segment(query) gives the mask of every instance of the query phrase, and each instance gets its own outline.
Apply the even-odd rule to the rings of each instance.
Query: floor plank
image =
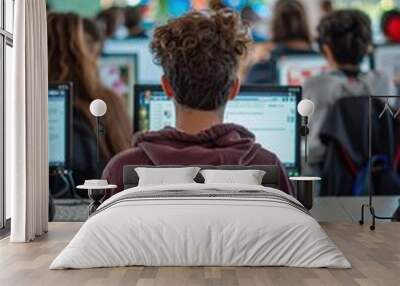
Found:
[[[400,223],[382,223],[377,225],[376,231],[371,232],[367,226],[362,226],[349,222],[321,223],[331,238],[345,254],[352,264],[353,268],[348,270],[334,269],[315,269],[272,267],[134,267],[99,269],[48,271],[49,264],[80,228],[81,223],[51,223],[49,233],[29,244],[10,244],[7,239],[0,240],[0,285],[4,286],[31,285],[58,285],[82,285],[86,286],[97,285],[175,286],[187,285],[200,286],[215,286],[219,285],[236,286],[296,285],[312,286],[327,285],[369,286],[373,285],[396,286],[400,285]]]

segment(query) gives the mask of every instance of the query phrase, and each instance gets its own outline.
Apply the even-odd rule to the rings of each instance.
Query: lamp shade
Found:
[[[95,100],[93,100],[90,105],[90,111],[92,115],[96,117],[103,117],[107,110],[107,106],[105,102],[103,100],[97,99]]]
[[[311,116],[314,112],[314,104],[311,100],[307,99],[304,99],[300,101],[297,107],[298,112],[301,116],[306,117],[307,117]]]

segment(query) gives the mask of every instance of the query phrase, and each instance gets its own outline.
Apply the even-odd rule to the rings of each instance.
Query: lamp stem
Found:
[[[100,151],[99,147],[100,141],[99,143],[100,131],[100,117],[96,117],[96,178],[99,179],[100,177]]]
[[[305,137],[305,164],[309,163],[308,162],[308,142],[307,137],[308,139],[308,134],[306,134]]]
[[[309,163],[308,162],[308,132],[309,134],[308,125],[308,116],[305,116],[303,122],[305,128],[304,129],[304,133],[305,141],[304,139],[305,147],[305,164]]]

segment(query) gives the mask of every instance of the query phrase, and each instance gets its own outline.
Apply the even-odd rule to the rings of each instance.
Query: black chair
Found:
[[[369,146],[368,141],[369,97],[348,97],[338,100],[332,107],[325,120],[320,133],[320,138],[326,148],[326,152],[322,169],[322,175],[321,196],[344,196],[365,195],[369,192],[367,187],[368,173],[368,162]],[[398,172],[399,166],[395,166],[395,156],[398,145],[395,134],[395,119],[388,111],[378,118],[385,106],[385,102],[374,98],[372,102],[372,188],[374,195],[400,195],[400,180]]]

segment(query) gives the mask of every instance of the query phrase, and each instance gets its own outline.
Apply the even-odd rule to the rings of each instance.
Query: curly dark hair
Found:
[[[240,57],[246,53],[249,41],[249,35],[247,30],[242,24],[238,14],[230,10],[224,9],[213,12],[192,12],[171,21],[167,24],[156,29],[151,45],[151,49],[155,59],[155,63],[162,66],[165,76],[171,84],[176,102],[184,106],[200,110],[215,110],[225,105],[232,85],[237,78],[237,73]]]
[[[324,45],[328,45],[332,51],[335,60],[340,64],[347,64],[358,65],[363,61],[364,57],[368,54],[369,50],[372,45],[372,35],[371,22],[368,16],[364,13],[358,10],[338,10],[330,14],[322,19],[318,27],[318,40],[321,47]]]

